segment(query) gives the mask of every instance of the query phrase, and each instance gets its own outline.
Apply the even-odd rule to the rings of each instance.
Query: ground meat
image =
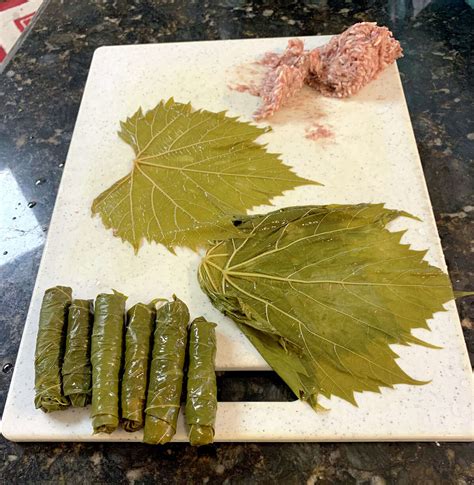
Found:
[[[288,100],[292,98],[303,86],[308,75],[309,59],[307,54],[304,50],[304,45],[302,41],[298,39],[292,39],[288,43],[287,47],[283,54],[267,53],[260,62],[270,67],[264,78],[262,85],[258,91],[263,100],[263,105],[254,113],[254,119],[259,120],[271,116]]]
[[[353,95],[375,78],[387,66],[403,55],[398,41],[394,39],[392,33],[385,27],[378,27],[375,23],[363,22],[354,25],[341,34],[334,37],[325,46],[309,51],[305,51],[303,41],[296,39],[290,40],[284,54],[267,53],[259,62],[269,68],[260,87],[252,86],[250,90],[241,85],[239,90],[262,96],[263,104],[254,114],[254,118],[258,120],[271,116],[300,90],[305,83],[321,92],[325,96],[345,97]]]
[[[302,40],[298,39],[290,39],[287,46],[283,54],[279,54],[271,52],[267,52],[264,56],[260,61],[261,64],[276,68],[281,65],[293,66],[297,65],[301,62],[302,58],[307,55],[307,51],[304,50],[304,44]]]
[[[303,87],[305,78],[300,69],[294,66],[280,65],[275,70],[271,70],[265,78],[263,85],[259,89],[260,95],[263,99],[263,103],[260,107],[254,114],[254,118],[258,120],[266,118],[272,115],[284,104],[290,99]]]
[[[279,63],[282,56],[282,55],[277,53],[271,52],[266,52],[262,58],[258,61],[258,63],[265,66],[276,67]]]
[[[402,50],[398,41],[394,39],[392,33],[385,27],[378,27],[375,23],[363,22],[354,25],[341,34],[332,38],[329,43],[319,49],[315,49],[310,53],[309,72],[306,82],[326,96],[343,97],[351,96],[377,77],[383,69],[402,56]]]

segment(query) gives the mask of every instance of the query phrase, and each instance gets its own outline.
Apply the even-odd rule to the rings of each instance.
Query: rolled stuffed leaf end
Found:
[[[123,419],[122,428],[127,432],[133,432],[137,431],[143,427],[143,421],[141,420],[136,420],[130,419],[126,418],[128,419]]]
[[[105,433],[110,434],[118,428],[119,419],[109,415],[97,415],[92,418],[93,434]]]
[[[213,443],[214,437],[214,430],[212,426],[195,425],[191,425],[189,433],[189,441],[192,446],[198,446],[207,445]]]
[[[176,431],[170,424],[163,420],[147,414],[146,419],[146,424],[145,424],[143,441],[148,444],[165,444],[171,441]]]
[[[44,412],[47,413],[66,409],[70,404],[68,398],[63,396],[59,398],[44,397],[39,394],[35,398],[35,408],[40,409]]]

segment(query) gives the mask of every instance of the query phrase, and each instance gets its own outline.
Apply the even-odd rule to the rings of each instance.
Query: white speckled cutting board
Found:
[[[115,288],[129,295],[128,305],[158,297],[169,297],[174,293],[188,303],[192,316],[202,315],[218,323],[218,370],[258,370],[269,368],[230,320],[217,312],[199,288],[195,274],[200,256],[187,250],[178,250],[174,256],[158,245],[145,245],[136,257],[132,249],[106,231],[98,218],[90,218],[90,204],[98,194],[131,169],[132,149],[118,138],[119,121],[134,113],[138,107],[153,108],[159,100],[173,96],[177,102],[191,102],[194,107],[215,111],[226,110],[249,121],[259,99],[227,89],[227,85],[248,72],[246,65],[267,51],[284,49],[286,38],[108,47],[97,50],[92,63],[68,156],[3,416],[3,433],[9,439],[20,441],[141,441],[141,432],[129,434],[119,430],[110,435],[92,435],[88,410],[71,409],[49,415],[34,409],[34,351],[39,309],[44,289],[57,284],[72,286],[76,298],[94,298],[98,293]],[[397,68],[394,64],[358,95],[348,100],[327,99],[306,90],[296,108],[285,110],[272,120],[273,131],[260,138],[272,151],[282,153],[284,161],[304,177],[322,182],[324,186],[301,187],[273,200],[276,206],[335,203],[385,202],[388,207],[409,211],[424,221],[398,220],[396,226],[410,228],[404,239],[418,249],[429,248],[427,257],[431,263],[446,269]],[[416,335],[443,348],[435,351],[421,347],[397,347],[402,368],[417,379],[432,380],[428,385],[419,387],[403,385],[377,393],[357,394],[358,408],[337,398],[321,401],[331,411],[317,414],[303,402],[221,402],[217,413],[216,441],[462,440],[470,440],[474,434],[472,408],[472,374],[455,304],[450,301],[447,312],[437,314],[430,322],[431,332],[419,330]],[[304,136],[312,120],[334,132],[332,137],[311,142]],[[327,42],[328,37],[306,38],[308,48]],[[181,415],[176,441],[186,441],[186,433]],[[271,207],[264,206],[254,212],[268,211]]]

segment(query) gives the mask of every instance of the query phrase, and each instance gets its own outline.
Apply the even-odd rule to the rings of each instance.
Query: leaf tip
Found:
[[[405,211],[397,211],[399,217],[405,217],[410,219],[415,220],[419,222],[422,222],[422,219],[419,217]]]
[[[453,290],[453,294],[456,299],[458,298],[469,297],[474,295],[474,291],[461,291]]]

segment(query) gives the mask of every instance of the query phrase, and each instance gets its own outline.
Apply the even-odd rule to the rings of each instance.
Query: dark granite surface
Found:
[[[460,290],[473,286],[474,184],[472,105],[474,101],[473,42],[474,11],[462,0],[426,1],[292,1],[250,2],[231,0],[217,2],[95,1],[51,1],[17,55],[0,78],[0,183],[1,190],[0,275],[0,407],[3,408],[29,302],[53,206],[92,54],[100,45],[234,38],[326,34],[338,33],[356,21],[374,20],[391,28],[404,47],[405,55],[399,64],[425,174],[453,285]],[[201,449],[176,444],[157,449],[138,444],[16,444],[0,441],[0,475],[2,483],[79,483],[224,483],[368,483],[373,484],[396,483],[465,484],[474,482],[474,446],[468,444],[219,444]],[[221,396],[285,395],[285,390],[273,376],[268,381],[262,376],[234,381],[223,375]],[[474,351],[474,299],[466,298],[457,304],[471,358]]]

